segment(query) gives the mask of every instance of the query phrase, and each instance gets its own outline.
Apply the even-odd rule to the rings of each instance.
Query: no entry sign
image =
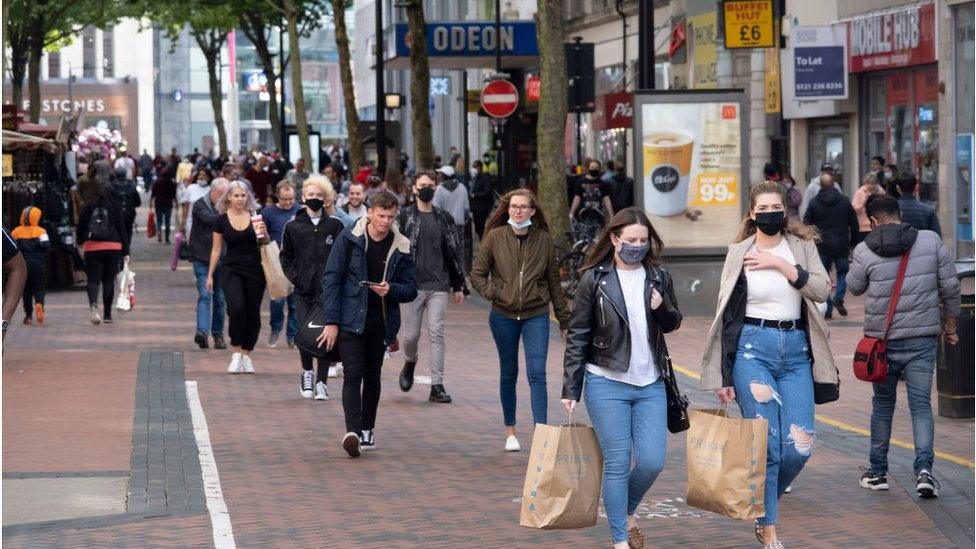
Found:
[[[519,99],[518,89],[508,80],[494,80],[486,85],[482,90],[481,97],[481,104],[486,113],[493,117],[500,118],[505,118],[513,114],[518,105]]]

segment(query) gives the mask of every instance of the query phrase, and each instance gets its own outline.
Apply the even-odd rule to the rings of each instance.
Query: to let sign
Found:
[[[518,89],[508,80],[494,80],[486,85],[482,90],[481,99],[481,104],[486,113],[495,118],[505,118],[513,114],[518,105],[519,99]]]
[[[846,65],[846,51],[847,47],[845,31],[843,25],[830,25],[819,27],[793,27],[791,35],[791,48],[792,68],[794,75],[794,94],[796,99],[805,100],[829,100],[846,99],[848,95],[848,71]]]
[[[725,40],[725,49],[758,48],[774,47],[775,43],[775,32],[772,0],[726,0],[723,5]]]

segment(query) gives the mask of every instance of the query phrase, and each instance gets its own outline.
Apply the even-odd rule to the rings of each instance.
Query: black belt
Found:
[[[806,326],[804,319],[786,320],[771,320],[749,317],[744,317],[744,324],[753,325],[768,328],[774,328],[785,331],[798,330],[804,330]]]

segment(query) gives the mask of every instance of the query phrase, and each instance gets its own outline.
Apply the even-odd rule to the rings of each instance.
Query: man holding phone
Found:
[[[399,232],[394,222],[398,206],[397,198],[391,193],[384,190],[373,197],[365,216],[339,235],[330,254],[322,281],[325,327],[317,342],[329,349],[338,344],[344,368],[344,381],[342,397],[347,432],[342,439],[342,446],[351,457],[358,457],[361,451],[375,450],[374,430],[381,386],[381,369],[386,347],[394,341],[400,326],[400,304],[413,301],[418,295],[409,240]]]

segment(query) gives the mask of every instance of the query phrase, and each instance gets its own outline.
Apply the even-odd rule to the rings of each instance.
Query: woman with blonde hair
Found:
[[[492,304],[489,325],[496,344],[500,362],[500,396],[507,433],[505,448],[509,451],[517,451],[521,448],[515,435],[516,415],[516,386],[518,375],[518,348],[520,338],[523,342],[534,423],[547,423],[546,365],[549,341],[549,308],[551,303],[564,338],[569,324],[570,313],[560,282],[557,259],[545,217],[532,192],[526,189],[516,189],[503,196],[497,208],[486,223],[484,238],[470,273],[471,286]]]
[[[753,186],[750,192],[750,207],[735,243],[730,246],[722,273],[716,315],[710,329],[701,366],[701,388],[715,391],[723,403],[738,401],[743,418],[762,418],[768,421],[767,465],[764,497],[765,515],[755,522],[755,534],[764,548],[783,548],[777,533],[778,499],[797,476],[809,458],[814,447],[814,405],[838,399],[838,374],[828,343],[828,328],[816,305],[829,297],[830,281],[816,249],[816,230],[786,217],[787,197],[778,183],[768,181]]]
[[[213,275],[219,264],[221,272],[220,283],[224,291],[228,312],[230,343],[233,350],[228,372],[234,374],[254,374],[254,368],[249,355],[253,350],[260,331],[260,310],[266,285],[258,246],[266,243],[269,237],[264,222],[254,217],[258,208],[257,201],[243,180],[235,180],[228,183],[228,189],[218,201],[217,210],[221,215],[213,225],[213,239],[206,285],[208,291],[213,292]],[[226,251],[221,259],[221,253],[226,242]]]

